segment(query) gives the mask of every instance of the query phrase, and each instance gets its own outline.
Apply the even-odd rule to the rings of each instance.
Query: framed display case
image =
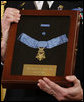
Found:
[[[70,83],[65,80],[65,76],[74,74],[75,63],[76,55],[76,51],[78,36],[78,31],[80,23],[79,14],[79,12],[78,11],[66,10],[61,11],[53,10],[21,10],[20,12],[21,14],[21,18],[19,22],[20,23],[12,23],[9,31],[9,35],[6,53],[6,59],[4,63],[3,73],[2,77],[2,81],[3,87],[10,88],[23,88],[36,87],[36,85],[39,79],[41,79],[45,76],[49,78],[51,80],[62,86],[67,87],[71,86],[73,84],[71,83]]]

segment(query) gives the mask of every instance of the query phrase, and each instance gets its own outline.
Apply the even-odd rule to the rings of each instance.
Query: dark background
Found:
[[[43,16],[42,17],[40,16],[30,16],[24,15],[26,16],[22,16],[20,22],[18,24],[16,38],[14,52],[12,66],[11,74],[13,75],[17,74],[15,75],[21,75],[22,73],[24,63],[25,64],[36,64],[53,65],[57,65],[57,75],[63,75],[64,73],[65,63],[66,59],[67,43],[65,43],[59,46],[55,47],[51,49],[45,49],[45,53],[46,59],[45,59],[41,61],[39,61],[39,60],[35,58],[38,52],[38,49],[31,48],[17,40],[17,39],[21,33],[25,33],[31,37],[39,41],[47,41],[53,38],[60,36],[64,34],[66,34],[68,38],[70,18],[66,16],[67,17],[59,16],[61,17],[57,16],[53,16],[51,17],[45,16],[47,17]],[[49,24],[52,26],[48,27],[40,27],[40,24]],[[43,37],[42,32],[46,31],[46,35],[44,36]]]

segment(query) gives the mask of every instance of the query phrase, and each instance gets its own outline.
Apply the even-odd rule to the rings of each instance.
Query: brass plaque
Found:
[[[42,65],[28,64],[24,64],[23,69],[22,75],[36,76],[56,76],[57,65]]]

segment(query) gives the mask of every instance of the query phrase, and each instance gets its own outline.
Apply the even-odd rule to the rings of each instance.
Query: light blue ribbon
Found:
[[[68,38],[67,38],[66,34],[50,39],[52,40],[44,41],[39,41],[33,38],[28,35],[27,35],[24,33],[22,33],[18,38],[19,41],[28,46],[32,48],[38,48],[42,47],[45,48],[50,49],[54,47],[58,46],[67,42],[68,42]]]
[[[83,8],[74,8],[71,10],[74,10],[78,11],[83,12]]]
[[[44,27],[50,27],[50,24],[42,24],[39,26]]]

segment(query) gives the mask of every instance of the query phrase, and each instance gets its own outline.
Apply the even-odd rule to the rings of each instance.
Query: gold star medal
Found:
[[[39,48],[36,58],[40,61],[46,58],[45,55],[45,53],[44,48]]]

